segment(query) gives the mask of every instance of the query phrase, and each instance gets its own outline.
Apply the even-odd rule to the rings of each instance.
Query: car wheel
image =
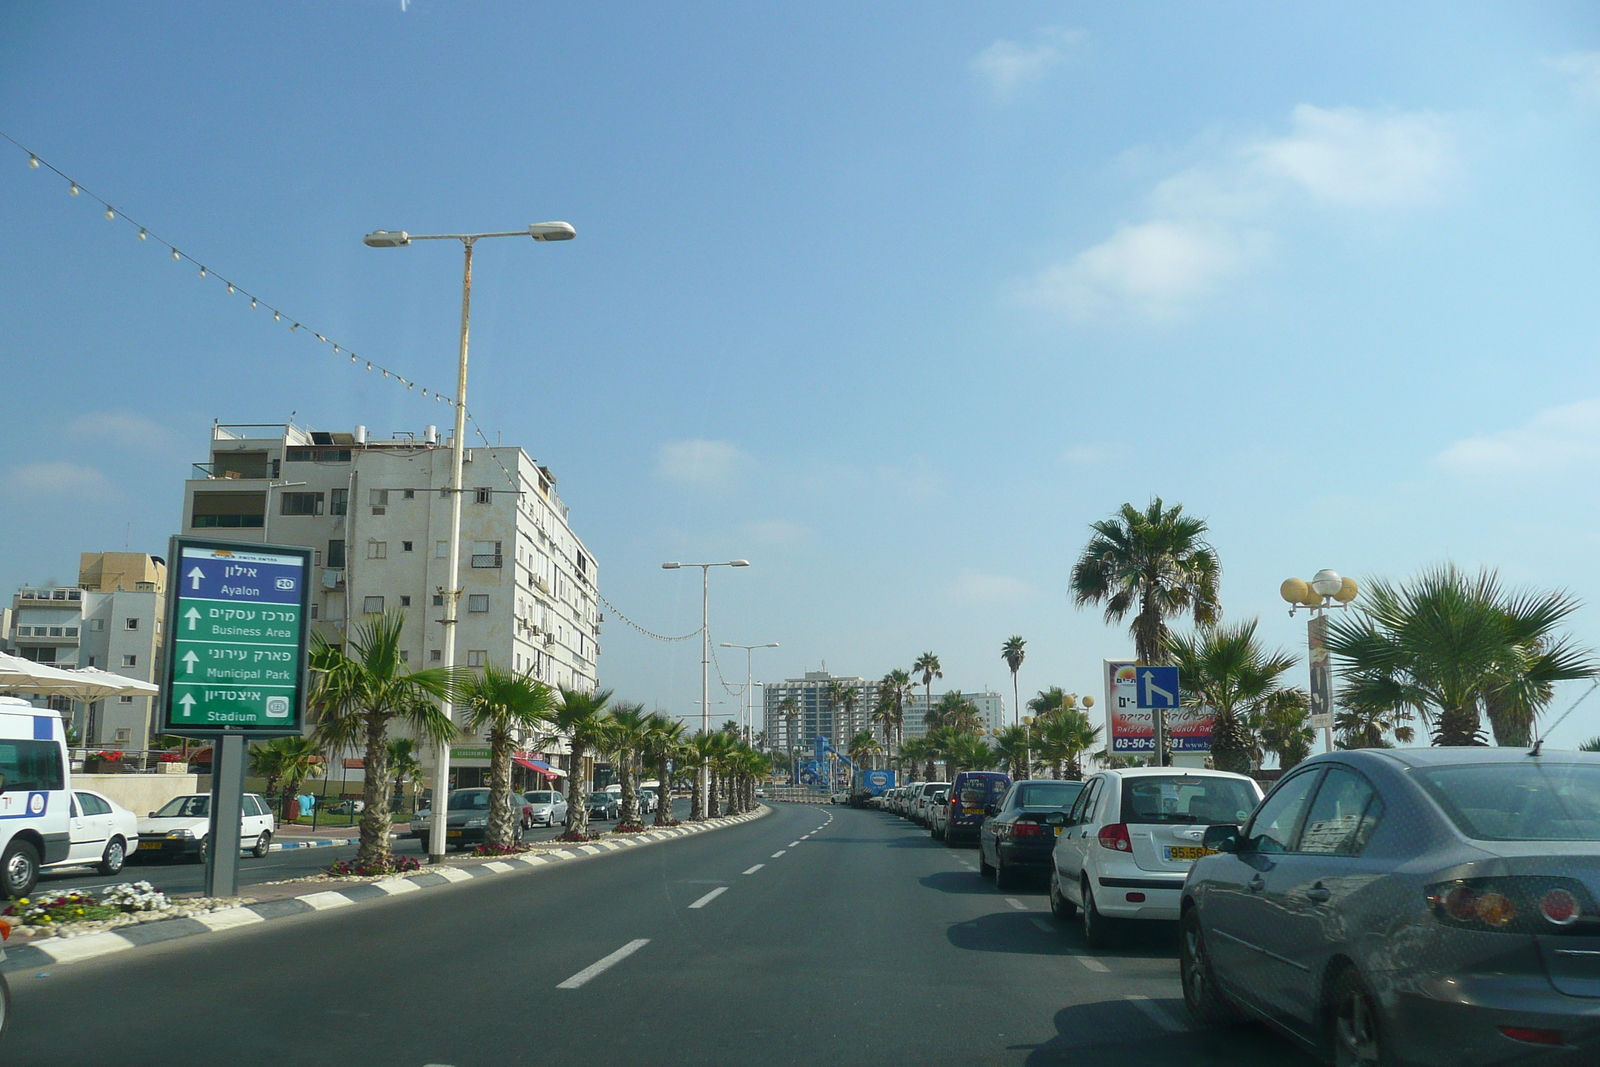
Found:
[[[979,872],[981,877],[987,877],[994,873],[994,868],[988,863],[986,855],[980,843]]]
[[[255,844],[252,848],[250,853],[256,858],[261,858],[267,855],[270,850],[271,835],[270,831],[263,831],[259,836]]]
[[[126,858],[126,846],[121,838],[114,838],[108,843],[97,869],[102,875],[113,876],[119,873],[123,868]]]
[[[947,848],[957,848],[959,843],[951,834],[947,826],[943,835],[943,839]]]
[[[1347,967],[1339,976],[1334,985],[1332,1000],[1332,1044],[1335,1067],[1358,1067],[1362,1065],[1380,1065],[1391,1062],[1385,1053],[1380,1018],[1376,1005],[1358,971],[1353,967]]]
[[[1065,921],[1070,920],[1076,915],[1077,909],[1075,905],[1066,898],[1062,892],[1057,872],[1052,870],[1049,881],[1049,898],[1052,915],[1059,920]]]
[[[1106,918],[1099,912],[1091,889],[1085,880],[1082,889],[1083,906],[1082,912],[1084,935],[1088,947],[1095,949],[1106,949],[1112,947],[1116,939],[1113,921]]]
[[[208,842],[203,838],[197,848],[190,858],[191,862],[203,864],[206,859],[208,848]]]
[[[0,857],[0,893],[12,898],[24,897],[34,889],[39,873],[40,857],[36,848],[27,841],[13,838]]]
[[[1010,890],[1016,887],[1018,880],[1017,874],[1003,865],[1003,858],[997,853],[995,868],[995,880],[997,889]]]
[[[1196,1021],[1205,1026],[1235,1025],[1244,1021],[1244,1017],[1217,985],[1197,909],[1192,907],[1183,917],[1181,931],[1180,977],[1187,1009]]]

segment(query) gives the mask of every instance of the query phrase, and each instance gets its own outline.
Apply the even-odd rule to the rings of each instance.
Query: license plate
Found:
[[[965,815],[979,815],[984,814],[984,808],[963,808],[961,812]]]
[[[1060,826],[1054,827],[1054,833],[1056,837],[1061,836],[1064,828]]]
[[[462,831],[458,830],[447,830],[447,837],[458,837],[462,836]]]
[[[158,841],[150,841],[146,842],[142,842],[138,845],[139,850],[157,850],[162,847],[162,843]]]
[[[1170,861],[1192,861],[1207,855],[1214,854],[1214,850],[1208,849],[1201,846],[1166,846],[1164,850],[1166,859]]]

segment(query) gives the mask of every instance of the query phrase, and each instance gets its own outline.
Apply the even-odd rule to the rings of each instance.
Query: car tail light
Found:
[[[1125,896],[1126,901],[1132,903],[1141,903],[1145,902],[1146,898],[1145,894],[1141,892],[1127,892]]]
[[[1541,934],[1575,932],[1592,933],[1600,923],[1600,912],[1587,888],[1576,879],[1538,876],[1510,876],[1458,880],[1429,886],[1425,893],[1436,918],[1448,925],[1478,930]]]
[[[1126,824],[1119,823],[1106,825],[1098,832],[1098,840],[1100,845],[1105,848],[1123,852],[1132,852],[1131,840]]]
[[[1039,824],[1031,822],[1016,822],[1013,827],[1013,835],[1016,837],[1044,837],[1042,828]]]
[[[1532,1044],[1559,1046],[1565,1044],[1565,1036],[1563,1031],[1512,1026],[1499,1026],[1499,1031],[1505,1036],[1513,1040]]]

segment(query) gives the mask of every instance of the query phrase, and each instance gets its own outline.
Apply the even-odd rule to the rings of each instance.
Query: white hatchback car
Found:
[[[93,865],[104,875],[114,875],[120,872],[130,851],[138,842],[138,821],[136,815],[98,792],[78,788],[70,796],[70,845],[66,859],[47,865],[47,870]]]
[[[1125,919],[1178,920],[1184,879],[1194,860],[1207,853],[1201,843],[1207,825],[1245,823],[1262,797],[1262,790],[1252,778],[1227,772],[1169,767],[1150,767],[1102,771],[1090,777],[1068,813],[1051,813],[1046,821],[1059,827],[1050,871],[1050,898],[1053,914],[1064,920],[1081,911],[1087,943],[1094,948],[1107,947],[1115,938],[1114,924]]]

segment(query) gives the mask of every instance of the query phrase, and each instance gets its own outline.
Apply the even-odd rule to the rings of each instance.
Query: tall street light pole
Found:
[[[739,559],[726,562],[706,563],[664,562],[662,569],[680,569],[686,567],[700,567],[703,577],[702,594],[702,732],[709,735],[710,731],[709,667],[710,653],[708,612],[709,598],[709,569],[716,566],[739,567],[749,567],[748,560]],[[709,783],[708,765],[703,760],[698,770],[697,787],[702,815],[706,811],[707,795]]]
[[[460,579],[461,506],[467,389],[470,304],[474,244],[480,239],[496,237],[528,237],[541,242],[571,240],[577,235],[574,228],[566,222],[532,223],[526,230],[494,233],[418,235],[400,231],[377,230],[363,238],[365,245],[378,248],[404,247],[417,240],[459,240],[464,246],[464,259],[457,385],[454,401],[454,432],[449,493],[451,503],[446,586],[442,595],[444,611],[442,660],[448,669],[456,668],[456,629]],[[437,745],[433,790],[433,815],[428,850],[431,863],[443,862],[446,850],[446,821],[450,752],[449,740],[440,740]],[[453,718],[453,702],[444,703],[445,716]]]
[[[1292,605],[1289,612],[1292,617],[1300,606],[1310,609],[1311,617],[1308,622],[1308,662],[1310,670],[1310,722],[1313,729],[1321,729],[1324,735],[1325,753],[1333,751],[1333,721],[1331,675],[1326,638],[1327,628],[1326,609],[1332,606],[1346,607],[1359,593],[1358,583],[1352,578],[1342,576],[1330,569],[1318,570],[1310,581],[1294,578],[1287,579],[1280,585],[1280,596]]]
[[[753,714],[754,710],[753,693],[752,650],[759,648],[775,648],[780,646],[776,643],[770,643],[749,645],[721,642],[719,647],[744,649],[747,653],[747,678],[745,692],[746,715],[742,716],[744,720],[745,738],[746,743],[753,743]]]

